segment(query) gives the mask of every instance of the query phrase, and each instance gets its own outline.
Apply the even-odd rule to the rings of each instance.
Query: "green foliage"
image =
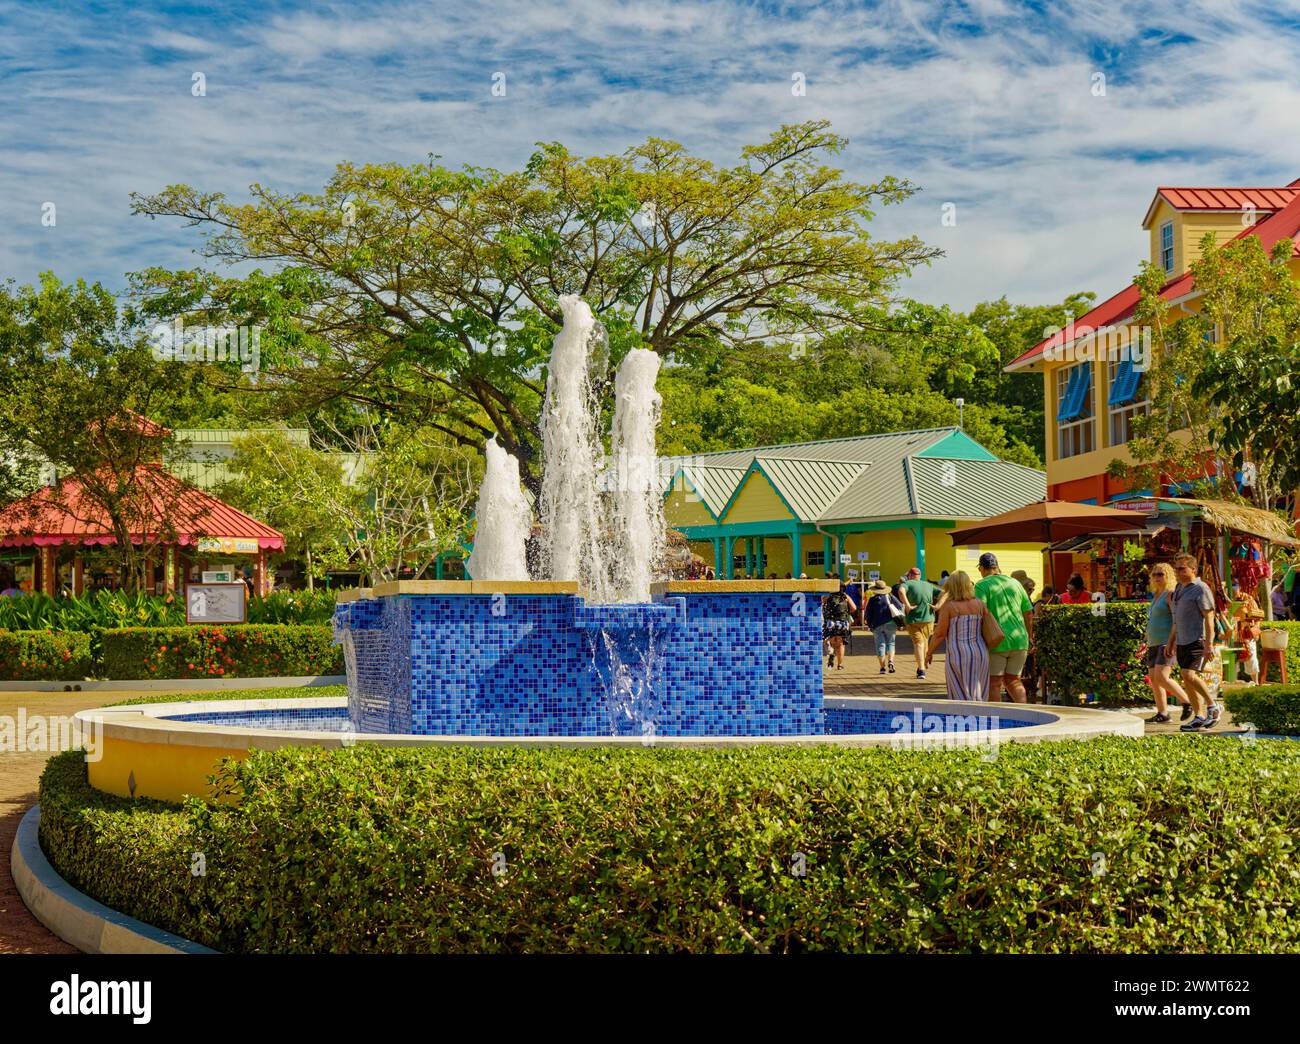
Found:
[[[1225,690],[1224,699],[1236,725],[1241,726],[1252,724],[1258,732],[1266,734],[1300,736],[1300,685],[1290,684],[1286,685],[1267,685]]]
[[[247,625],[120,629],[104,631],[102,673],[109,679],[276,677],[343,674],[342,649],[332,645],[332,628],[318,625]]]
[[[52,758],[41,784],[43,846],[57,869],[95,897],[136,917],[228,952],[1299,952],[1300,747],[1207,738],[1195,743],[1160,739],[1004,745],[990,762],[976,752],[787,747],[734,750],[456,748],[287,748],[223,766],[218,784],[237,804],[191,801],[182,809],[102,796],[89,789],[77,753]],[[192,851],[206,853],[207,876],[189,876]]]
[[[1141,656],[1145,650],[1146,605],[1111,601],[1087,606],[1042,606],[1035,624],[1036,663],[1047,674],[1052,688],[1072,698],[1085,694],[1094,694],[1098,702],[1111,705],[1148,699],[1149,693],[1144,681],[1146,669]]]
[[[335,606],[335,591],[326,589],[312,591],[292,590],[274,591],[266,596],[250,598],[247,607],[248,624],[314,624],[327,625],[331,622]]]
[[[0,680],[81,680],[92,676],[94,665],[89,634],[50,632],[42,630],[0,630]]]

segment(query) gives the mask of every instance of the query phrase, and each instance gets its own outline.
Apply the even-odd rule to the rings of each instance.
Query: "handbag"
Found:
[[[992,651],[1006,640],[1006,636],[998,621],[985,606],[982,614],[981,623],[981,635],[987,648]]]
[[[905,617],[905,613],[901,606],[896,602],[892,596],[886,596],[888,606],[891,616],[894,621],[902,621]]]

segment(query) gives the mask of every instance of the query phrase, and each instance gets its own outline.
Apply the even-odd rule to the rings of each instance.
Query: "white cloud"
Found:
[[[327,6],[269,16],[254,7],[234,17],[109,12],[100,17],[32,4],[0,6],[10,31],[0,37],[0,79],[8,109],[0,134],[0,272],[27,280],[46,267],[123,286],[122,272],[152,264],[191,265],[194,232],[128,215],[128,194],[184,181],[240,198],[251,180],[285,191],[317,191],[339,160],[415,162],[433,151],[450,164],[517,166],[540,140],[561,140],[578,152],[617,152],[652,134],[673,138],[718,162],[734,162],[742,144],[763,139],[778,123],[824,116],[852,140],[838,164],[863,181],[889,174],[910,178],[925,191],[877,218],[877,235],[919,234],[949,255],[905,284],[902,292],[963,307],[1006,293],[1014,300],[1046,301],[1085,287],[1107,297],[1131,277],[1146,242],[1138,224],[1157,183],[1285,183],[1300,175],[1293,144],[1300,129],[1300,85],[1293,59],[1300,32],[1273,21],[1262,3],[1115,4],[1107,0],[1054,3],[1040,16],[1009,0],[796,5],[777,11],[740,0],[638,2],[498,0],[488,7],[436,2]],[[55,230],[40,225],[40,203],[51,198],[60,206]],[[958,203],[958,227],[940,227],[939,204]],[[507,73],[507,97],[491,97],[492,73]],[[807,75],[807,97],[791,96],[790,75]],[[192,72],[207,76],[207,97],[191,96]],[[1096,70],[1108,76],[1104,99],[1090,93]]]

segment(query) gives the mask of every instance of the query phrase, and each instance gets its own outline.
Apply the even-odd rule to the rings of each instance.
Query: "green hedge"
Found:
[[[1293,683],[1288,685],[1267,685],[1225,690],[1224,699],[1236,725],[1253,724],[1258,732],[1267,734],[1300,736],[1300,684]]]
[[[102,675],[111,679],[228,678],[343,674],[342,648],[333,645],[331,627],[316,625],[216,625],[203,627],[128,628],[103,631]]]
[[[1290,621],[1275,621],[1262,623],[1263,629],[1279,629],[1287,631],[1290,635],[1286,652],[1288,677],[1290,681],[1300,683],[1300,622]],[[1268,678],[1280,680],[1280,674],[1276,665],[1270,665]]]
[[[101,591],[77,597],[55,598],[39,592],[0,600],[0,629],[80,631],[91,633],[110,628],[180,626],[185,624],[184,599],[141,592]],[[276,591],[264,597],[252,597],[247,604],[247,622],[254,624],[329,624],[335,605],[335,591],[326,589],[315,591]]]
[[[1048,676],[1049,682],[1057,693],[1070,698],[1093,693],[1099,703],[1111,705],[1150,699],[1150,691],[1145,682],[1146,668],[1141,653],[1145,647],[1146,605],[1126,602],[1108,602],[1085,606],[1056,605],[1043,607],[1035,624],[1036,663]]]
[[[57,870],[108,905],[226,952],[699,952],[714,951],[1005,952],[1300,952],[1300,744],[1205,737],[1006,745],[988,762],[978,752],[786,747],[736,750],[406,748],[281,749],[224,766],[218,784],[239,802],[168,806],[103,797],[89,789],[77,753],[54,757],[41,781],[42,841]],[[191,876],[193,852],[203,853],[207,876]]]
[[[12,631],[0,630],[0,680],[83,680],[93,675],[94,663],[91,651],[91,637],[87,634],[39,631]]]

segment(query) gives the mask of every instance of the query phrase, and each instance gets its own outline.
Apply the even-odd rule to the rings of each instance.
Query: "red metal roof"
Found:
[[[1049,348],[1062,347],[1081,336],[1119,323],[1131,316],[1141,296],[1134,283],[1076,319],[1063,330],[1039,343],[1006,366],[1004,371],[1013,371],[1031,363]],[[1266,251],[1282,238],[1295,238],[1300,231],[1300,191],[1296,191],[1285,207],[1239,233],[1234,240],[1253,235],[1258,237]],[[1174,301],[1192,291],[1194,284],[1192,273],[1188,272],[1167,282],[1161,291],[1161,298]],[[1300,256],[1300,243],[1297,244],[1292,256]]]
[[[1157,190],[1176,209],[1238,210],[1251,205],[1258,210],[1278,210],[1290,203],[1300,189],[1291,187],[1281,188],[1192,188],[1162,187]]]
[[[137,467],[132,480],[142,498],[155,513],[142,528],[147,539],[154,540],[160,532],[175,530],[178,545],[190,545],[202,539],[256,540],[258,549],[281,550],[285,547],[283,534],[169,473],[159,465],[142,464]],[[82,496],[80,480],[70,477],[60,481],[56,487],[43,487],[29,496],[0,508],[0,546],[78,544],[115,544],[115,537],[102,508]]]

